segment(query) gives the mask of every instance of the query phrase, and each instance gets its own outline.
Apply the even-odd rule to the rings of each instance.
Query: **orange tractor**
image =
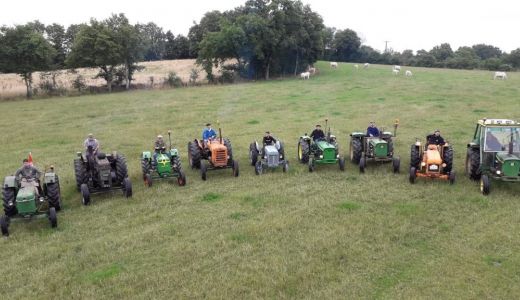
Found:
[[[239,168],[238,161],[233,159],[231,142],[226,138],[222,138],[221,132],[221,128],[219,128],[219,137],[206,140],[195,139],[188,143],[188,152],[189,164],[192,169],[196,168],[200,170],[202,180],[206,180],[207,176],[207,171],[230,168],[233,170],[233,177],[239,177]]]
[[[448,180],[452,185],[455,181],[455,173],[453,169],[453,147],[446,142],[444,145],[428,144],[429,137],[428,136],[423,150],[421,143],[417,138],[416,143],[411,146],[411,154],[409,180],[411,184],[415,183],[417,177]]]

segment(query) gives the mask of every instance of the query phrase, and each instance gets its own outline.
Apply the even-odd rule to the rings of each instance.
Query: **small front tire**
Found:
[[[490,184],[489,177],[486,175],[482,175],[480,179],[480,190],[483,195],[488,195],[490,192]]]
[[[56,228],[58,224],[56,211],[55,207],[51,207],[49,210],[49,220],[51,227],[52,228]]]
[[[82,197],[82,204],[85,205],[85,206],[90,204],[90,192],[87,184],[83,183],[82,185],[81,183],[80,189]]]

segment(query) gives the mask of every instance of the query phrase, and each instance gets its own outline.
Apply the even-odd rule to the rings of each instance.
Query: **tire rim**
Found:
[[[480,191],[483,192],[484,190],[484,182],[482,178],[480,181]]]
[[[302,160],[303,155],[302,150],[301,143],[299,143],[298,146],[298,156],[299,160]]]
[[[354,157],[353,152],[352,144],[350,144],[350,158],[352,161]]]

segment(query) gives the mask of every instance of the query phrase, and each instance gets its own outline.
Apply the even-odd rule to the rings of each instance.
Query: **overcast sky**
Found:
[[[429,50],[434,46],[444,42],[449,42],[454,50],[461,46],[469,46],[479,43],[491,44],[508,52],[520,47],[520,39],[518,33],[520,29],[520,1],[508,0],[483,1],[479,0],[383,0],[379,1],[371,0],[345,1],[337,0],[302,0],[323,17],[325,25],[339,29],[350,28],[357,32],[365,44],[384,51],[385,41],[389,41],[388,45],[395,50],[411,49],[415,51],[421,49]],[[20,2],[12,1],[2,1],[0,12],[0,23],[4,25],[22,24],[37,19],[46,24],[55,22],[67,26],[73,23],[87,22],[90,18],[105,19],[112,13],[125,13],[132,23],[144,23],[152,21],[162,27],[165,31],[170,30],[176,34],[186,35],[194,20],[198,22],[204,13],[211,10],[228,10],[243,4],[246,0],[153,0],[145,1],[95,0],[79,1],[67,0],[25,0]]]

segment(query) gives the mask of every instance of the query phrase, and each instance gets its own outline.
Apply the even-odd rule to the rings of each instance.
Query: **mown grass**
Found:
[[[225,86],[192,88],[163,91],[140,91],[107,95],[0,103],[1,129],[0,174],[11,174],[30,150],[39,168],[53,163],[61,178],[64,209],[59,215],[59,228],[51,231],[45,219],[11,224],[11,238],[0,240],[0,258],[4,279],[0,281],[0,289],[5,298],[318,298],[502,298],[513,299],[520,297],[520,226],[518,220],[520,185],[495,184],[489,197],[480,196],[476,184],[463,177],[465,146],[473,134],[475,121],[483,117],[518,118],[519,77],[513,72],[508,81],[493,81],[490,72],[425,69],[413,68],[414,78],[394,77],[389,66],[372,66],[367,70],[355,70],[351,65],[341,64],[338,70],[330,70],[325,63],[319,63],[320,75],[306,81],[290,79]],[[140,151],[151,149],[154,136],[172,129],[174,144],[179,147],[186,167],[186,142],[200,135],[204,123],[221,121],[224,135],[230,137],[241,168],[240,177],[233,178],[230,170],[209,172],[207,181],[203,182],[196,171],[186,168],[188,180],[185,188],[166,182],[155,182],[152,188],[145,188],[141,180],[139,161]],[[329,117],[331,126],[341,145],[343,155],[348,153],[348,132],[364,129],[371,119],[390,129],[395,117],[401,120],[395,147],[402,160],[402,174],[392,175],[389,165],[371,165],[363,175],[350,163],[343,174],[336,166],[319,166],[313,174],[296,162],[296,142],[299,137]],[[127,155],[135,196],[127,201],[118,193],[95,195],[91,207],[82,207],[74,183],[72,161],[88,132],[95,133],[105,151],[117,150]],[[413,186],[408,183],[406,172],[410,144],[438,127],[455,148],[457,182],[453,187],[444,182],[420,181]],[[259,139],[268,129],[285,142],[290,161],[290,172],[284,175],[280,170],[257,176],[247,162],[248,144],[255,139]]]

